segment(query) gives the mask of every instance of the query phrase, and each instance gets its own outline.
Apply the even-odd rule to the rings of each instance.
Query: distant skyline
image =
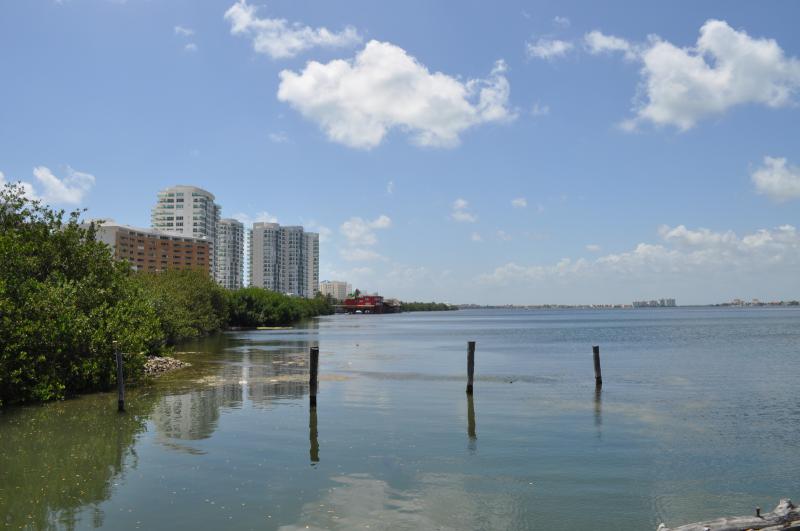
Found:
[[[302,226],[320,234],[320,279],[345,280],[355,288],[403,299],[485,304],[598,304],[673,297],[681,304],[719,303],[735,299],[800,300],[800,36],[796,31],[800,2],[688,2],[432,2],[413,0],[401,3],[278,1],[29,0],[0,3],[0,182],[23,180],[29,194],[60,208],[86,207],[88,216],[147,228],[158,190],[177,184],[198,185],[214,194],[224,217]]]

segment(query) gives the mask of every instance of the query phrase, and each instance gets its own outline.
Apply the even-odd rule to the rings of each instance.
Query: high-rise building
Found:
[[[168,270],[196,270],[209,271],[211,259],[211,245],[207,239],[166,234],[162,232],[116,224],[110,221],[99,223],[96,227],[98,240],[104,242],[111,247],[115,259],[128,261],[135,270],[157,273]]]
[[[214,279],[222,286],[229,289],[238,289],[243,287],[244,261],[244,227],[242,223],[234,219],[226,218],[218,221],[216,232],[216,240],[214,248]]]
[[[329,295],[337,301],[342,301],[346,299],[351,290],[351,286],[345,281],[332,281],[326,280],[319,283],[320,294],[327,296]]]
[[[159,190],[156,204],[151,211],[151,225],[153,229],[170,234],[207,239],[212,247],[212,252],[209,272],[216,277],[215,259],[213,249],[216,243],[216,234],[221,208],[215,201],[215,196],[206,190],[194,186],[178,185]]]
[[[282,227],[276,223],[256,222],[249,234],[249,284],[278,292],[310,298],[314,297],[319,290],[319,236],[315,233],[306,233],[301,226],[290,226]]]

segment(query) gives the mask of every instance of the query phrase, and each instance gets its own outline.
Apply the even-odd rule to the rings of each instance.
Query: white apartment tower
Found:
[[[346,299],[351,290],[351,286],[345,281],[326,280],[319,283],[320,293],[326,296],[330,295],[334,299],[338,301],[342,301]]]
[[[159,191],[156,205],[151,210],[151,225],[153,229],[170,234],[207,239],[215,249],[216,243],[217,222],[219,222],[221,207],[215,203],[215,196],[206,190],[194,186],[176,185]],[[214,250],[212,248],[211,263],[211,273],[216,277]]]
[[[290,226],[282,227],[276,223],[257,222],[249,233],[249,284],[278,292],[310,298],[314,297],[319,290],[319,234],[305,232],[301,226]]]
[[[219,220],[216,230],[216,241],[214,249],[214,262],[215,272],[214,276],[217,283],[228,289],[239,289],[243,287],[244,262],[244,227],[242,223],[234,219],[227,218]]]

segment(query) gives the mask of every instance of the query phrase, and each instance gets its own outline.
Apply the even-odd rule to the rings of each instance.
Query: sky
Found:
[[[198,185],[214,193],[225,217],[303,225],[321,235],[320,279],[349,281],[356,288],[404,299],[490,304],[595,304],[672,297],[680,304],[716,303],[734,299],[800,299],[800,43],[798,2],[695,2],[375,1],[231,0],[6,0],[0,3],[0,182],[23,181],[28,194],[60,208],[87,208],[86,216],[146,227],[158,190],[176,184]]]

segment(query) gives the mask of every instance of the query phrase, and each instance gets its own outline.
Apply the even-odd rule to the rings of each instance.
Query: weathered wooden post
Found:
[[[310,407],[315,408],[317,404],[316,398],[318,385],[318,374],[319,352],[319,347],[310,347],[310,372],[309,379],[310,401]]]
[[[468,381],[466,389],[466,394],[473,394],[474,361],[475,351],[475,341],[469,341],[468,344],[467,363]]]
[[[597,388],[602,386],[602,378],[600,360],[600,346],[592,346],[593,350],[594,368],[596,384]]]
[[[124,412],[125,394],[124,390],[123,363],[123,357],[121,352],[117,346],[116,341],[114,343],[114,347],[116,359],[117,371],[118,402],[118,412]]]

